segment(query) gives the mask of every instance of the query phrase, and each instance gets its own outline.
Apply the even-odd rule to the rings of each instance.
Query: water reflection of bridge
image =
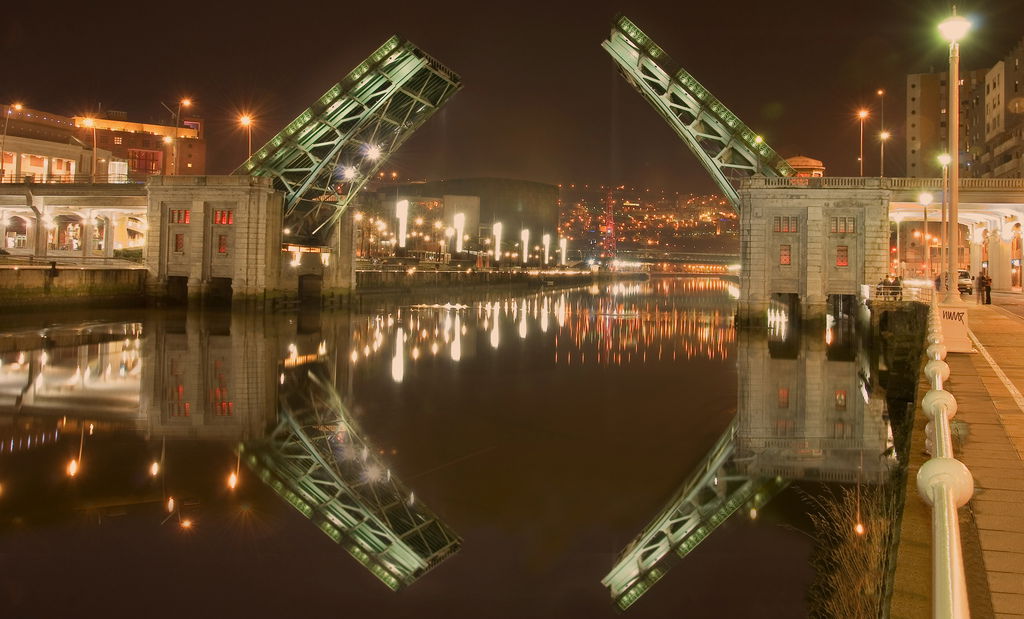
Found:
[[[652,522],[623,551],[613,568],[602,581],[619,607],[625,610],[666,574],[675,560],[685,557],[738,511],[755,519],[759,510],[791,481],[813,481],[859,483],[882,483],[896,464],[891,431],[877,379],[865,350],[857,348],[863,342],[850,332],[826,337],[801,333],[797,328],[765,338],[741,330],[738,342],[738,406],[737,417]]]

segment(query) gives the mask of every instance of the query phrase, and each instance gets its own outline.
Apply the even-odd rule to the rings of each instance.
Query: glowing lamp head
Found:
[[[937,159],[940,165],[945,166],[943,167],[950,165],[952,159],[950,155],[946,153],[938,155]]]
[[[73,459],[68,462],[67,468],[67,473],[69,477],[75,477],[79,470],[79,464],[77,459]]]
[[[868,110],[864,109],[861,109],[857,111],[857,118],[861,120],[864,120],[868,118],[869,114]]]
[[[180,527],[183,529],[187,530],[191,529],[193,525],[193,521],[190,519],[185,519],[180,522]]]
[[[19,103],[16,103],[11,106],[16,111],[20,111],[23,109],[23,105]]]
[[[169,144],[173,142],[173,138],[169,136],[164,136],[162,141],[166,144]]]
[[[344,180],[350,181],[356,178],[357,174],[357,169],[352,166],[344,166],[341,171],[341,175]]]
[[[238,483],[238,476],[236,472],[232,472],[229,476],[227,482],[228,488],[233,490],[237,487]]]
[[[882,131],[879,135],[881,141],[886,141],[891,138],[891,133],[888,131]]]
[[[940,22],[938,29],[941,36],[947,41],[951,43],[957,43],[965,37],[970,29],[972,24],[967,18],[959,15],[954,15]]]
[[[885,92],[885,90],[883,89],[878,89],[875,93],[879,96],[884,96]]]
[[[859,536],[863,536],[865,532],[865,528],[863,524],[858,522],[856,524],[854,528],[855,533]]]
[[[934,196],[929,192],[921,192],[918,196],[918,202],[923,206],[928,206],[932,204],[934,200]]]
[[[239,117],[239,122],[241,126],[246,127],[250,126],[253,122],[253,118],[248,114],[244,114]]]
[[[377,161],[382,155],[382,149],[377,145],[372,144],[368,144],[365,148],[365,155],[369,160],[373,161]]]
[[[153,461],[149,468],[149,472],[152,477],[156,477],[159,473],[159,462]]]
[[[760,144],[764,142],[763,136],[757,135],[754,139],[755,144]]]
[[[88,117],[83,119],[82,123],[84,127],[91,128],[95,126],[95,124],[94,119]]]
[[[181,99],[180,103],[182,107],[189,107],[193,104],[191,99],[186,97],[186,98]]]

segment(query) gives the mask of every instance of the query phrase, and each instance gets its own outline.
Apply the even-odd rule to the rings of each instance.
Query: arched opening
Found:
[[[81,251],[83,246],[82,219],[79,215],[61,215],[54,218],[52,226],[48,230],[47,236],[48,240],[48,249],[56,251]]]
[[[28,220],[18,216],[11,216],[7,222],[3,247],[6,249],[23,249],[28,247]]]

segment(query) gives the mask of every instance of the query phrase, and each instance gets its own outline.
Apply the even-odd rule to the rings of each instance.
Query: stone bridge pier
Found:
[[[767,321],[767,311],[775,302],[798,308],[802,319],[823,320],[831,297],[839,295],[858,295],[862,284],[876,284],[887,275],[890,232],[888,209],[891,191],[881,186],[880,179],[851,179],[850,186],[828,186],[819,178],[780,179],[755,177],[743,182],[740,189],[741,263],[739,317],[743,323],[761,323]]]
[[[270,179],[243,175],[225,176],[173,176],[151,177],[148,183],[149,200],[146,263],[149,273],[147,287],[149,295],[156,298],[187,296],[189,303],[230,298],[232,306],[239,308],[269,306],[282,299],[347,294],[354,285],[353,228],[350,214],[343,216],[333,230],[327,246],[317,247],[282,244],[284,194],[272,187]]]

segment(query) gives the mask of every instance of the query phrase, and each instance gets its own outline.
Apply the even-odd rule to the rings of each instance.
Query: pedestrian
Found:
[[[985,295],[984,294],[984,271],[980,271],[974,279],[975,283],[974,292],[976,299],[976,304],[983,304]]]
[[[991,304],[991,293],[992,281],[990,276],[986,273],[984,277],[985,295],[985,304]]]

